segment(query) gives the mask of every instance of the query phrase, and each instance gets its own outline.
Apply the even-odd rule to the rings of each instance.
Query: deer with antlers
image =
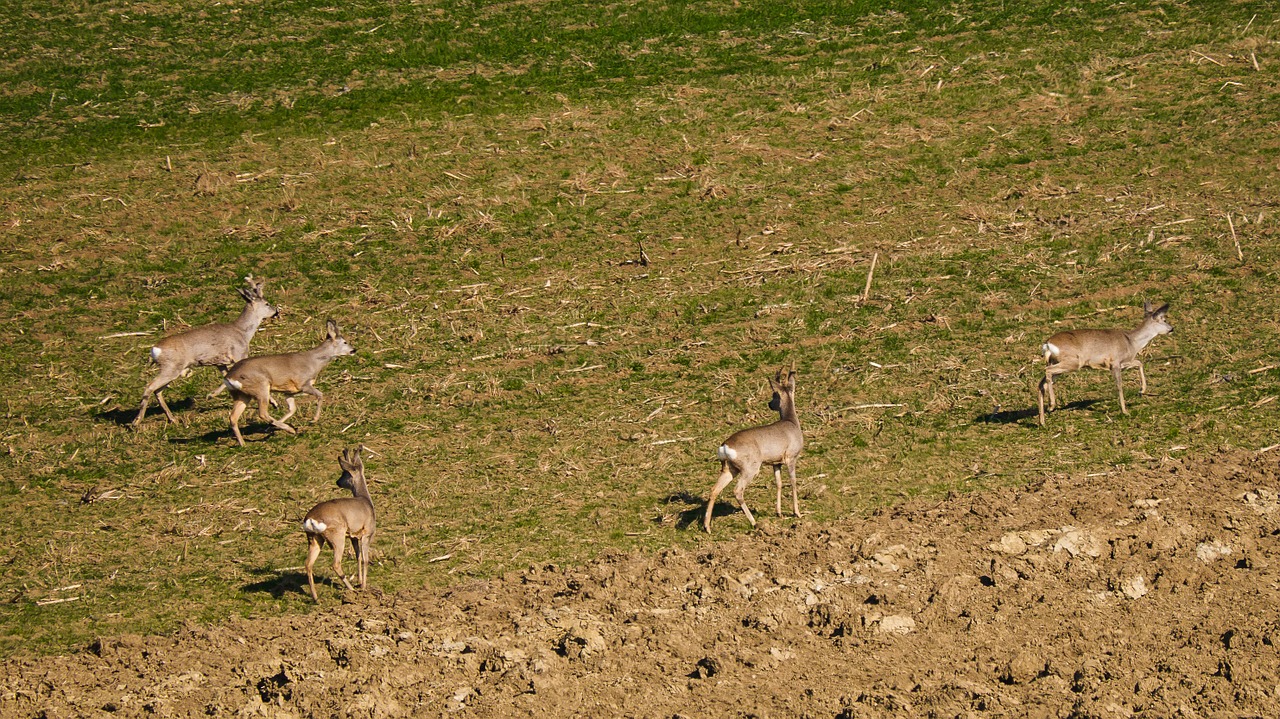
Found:
[[[313,566],[326,542],[334,549],[333,570],[348,589],[354,589],[341,567],[346,540],[350,538],[357,562],[357,577],[361,591],[366,588],[371,545],[376,526],[375,512],[365,477],[362,455],[365,448],[362,444],[351,450],[344,450],[338,460],[343,472],[337,482],[338,487],[350,490],[353,496],[349,498],[338,498],[319,503],[306,514],[302,526],[309,543],[309,551],[305,566],[309,588],[314,601],[318,602],[313,573]]]
[[[790,477],[794,516],[801,517],[797,492],[796,467],[797,458],[803,447],[803,436],[795,408],[795,389],[796,375],[794,364],[784,380],[781,369],[769,381],[773,394],[769,407],[780,413],[780,419],[772,424],[744,429],[733,434],[718,448],[717,455],[721,462],[721,472],[708,499],[703,525],[706,532],[710,533],[710,525],[716,500],[720,493],[736,475],[735,497],[753,528],[757,522],[745,501],[745,489],[765,463],[773,466],[776,489],[776,513],[782,517],[782,488],[781,467],[786,466]]]
[[[160,372],[144,390],[139,411],[131,426],[138,427],[144,418],[151,396],[155,396],[170,423],[178,422],[163,398],[163,391],[171,382],[190,373],[194,367],[215,366],[224,371],[247,356],[250,343],[263,320],[279,316],[278,310],[264,299],[263,292],[265,280],[256,280],[250,275],[245,278],[247,286],[238,291],[247,304],[240,315],[234,322],[203,325],[162,339],[150,351],[151,360],[160,367]],[[222,383],[209,396],[215,396],[224,390]]]

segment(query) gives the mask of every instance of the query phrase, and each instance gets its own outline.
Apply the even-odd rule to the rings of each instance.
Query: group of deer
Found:
[[[263,294],[265,280],[256,280],[250,275],[246,280],[247,286],[239,291],[246,304],[240,316],[233,322],[208,324],[164,338],[151,348],[150,357],[160,368],[159,373],[145,389],[138,413],[131,426],[137,427],[143,421],[150,399],[154,395],[169,421],[173,424],[177,421],[164,399],[163,390],[173,381],[188,374],[196,367],[213,366],[223,370],[223,382],[209,396],[216,396],[226,388],[234,399],[229,423],[238,444],[244,447],[244,440],[239,428],[239,420],[250,400],[256,401],[259,419],[291,434],[297,430],[286,422],[296,413],[295,395],[301,393],[316,397],[317,403],[313,421],[319,421],[324,395],[313,385],[319,373],[337,357],[353,354],[355,350],[341,335],[336,321],[327,320],[327,337],[319,346],[307,351],[248,357],[249,345],[264,320],[280,316],[278,310],[266,301]],[[267,406],[274,405],[271,391],[285,393],[288,413],[278,420],[270,416]]]
[[[294,394],[305,393],[317,398],[315,421],[319,419],[323,395],[313,384],[320,371],[336,357],[354,353],[331,319],[327,324],[327,339],[317,348],[304,352],[245,358],[251,340],[262,320],[279,314],[262,296],[263,282],[248,277],[249,287],[240,291],[247,304],[241,316],[233,323],[208,325],[166,338],[152,348],[151,357],[162,368],[158,377],[146,388],[135,424],[143,420],[150,395],[154,394],[171,422],[176,421],[161,395],[164,387],[196,366],[218,366],[224,369],[224,384],[234,399],[230,425],[240,446],[244,444],[237,422],[251,398],[256,400],[259,418],[285,431],[296,433],[286,422],[295,412]],[[786,375],[780,370],[769,381],[773,394],[769,407],[779,413],[778,422],[734,432],[716,451],[722,468],[706,504],[702,527],[709,533],[717,496],[736,478],[735,497],[752,528],[757,523],[745,500],[745,490],[764,465],[772,466],[775,482],[775,511],[782,517],[782,467],[786,468],[790,479],[793,516],[800,517],[795,466],[804,442],[795,404],[796,375],[794,363]],[[1039,424],[1045,426],[1045,393],[1051,410],[1057,407],[1053,377],[1083,368],[1109,369],[1115,378],[1122,412],[1128,414],[1122,383],[1123,369],[1138,368],[1143,394],[1147,387],[1145,372],[1137,356],[1154,337],[1174,331],[1167,321],[1168,304],[1155,308],[1145,302],[1143,322],[1134,330],[1088,329],[1056,333],[1042,345],[1047,370],[1038,387]],[[349,590],[353,587],[340,566],[347,538],[351,540],[357,561],[359,586],[364,590],[376,517],[364,474],[363,445],[341,453],[338,486],[350,490],[354,496],[321,502],[308,512],[302,525],[310,546],[305,567],[311,596],[318,602],[312,567],[326,542],[334,548],[334,572]],[[285,393],[289,412],[277,421],[267,411],[272,390]]]
[[[337,357],[354,354],[354,349],[341,334],[333,319],[326,322],[326,338],[318,347],[302,352],[247,357],[250,343],[264,320],[280,316],[276,308],[267,302],[263,294],[265,282],[249,276],[240,292],[247,305],[239,317],[231,323],[212,323],[164,338],[151,349],[150,356],[161,371],[146,388],[133,426],[138,426],[144,418],[150,398],[153,394],[170,422],[178,422],[162,396],[164,388],[196,367],[213,366],[223,370],[223,383],[208,396],[216,396],[226,388],[234,399],[229,423],[239,446],[245,446],[238,422],[250,400],[255,400],[259,419],[294,435],[297,431],[286,422],[296,413],[295,395],[302,393],[316,397],[317,403],[313,421],[319,421],[324,395],[313,384],[322,370]],[[364,474],[363,457],[364,446],[342,452],[338,462],[343,471],[337,486],[351,490],[353,497],[324,501],[308,511],[302,526],[310,544],[306,570],[311,596],[318,602],[313,575],[313,566],[325,542],[334,548],[334,572],[349,589],[353,587],[340,566],[347,537],[351,540],[358,564],[357,577],[362,590],[366,585],[371,543],[375,528],[375,513]],[[270,416],[268,406],[274,405],[271,391],[285,393],[288,413],[278,420]]]
[[[765,464],[773,466],[776,489],[775,507],[778,516],[782,516],[782,490],[781,467],[786,466],[791,482],[793,512],[796,517],[801,517],[798,503],[795,468],[797,457],[803,446],[803,437],[795,407],[795,374],[794,365],[784,380],[781,370],[769,381],[774,395],[769,407],[779,412],[780,420],[771,424],[742,430],[730,436],[718,449],[717,455],[721,461],[721,472],[710,493],[703,520],[703,529],[709,533],[716,498],[736,475],[735,497],[751,525],[756,526],[755,518],[745,502],[744,493],[747,486]],[[1122,370],[1138,368],[1142,394],[1146,394],[1147,384],[1142,362],[1136,357],[1156,336],[1174,332],[1167,320],[1168,304],[1155,308],[1144,302],[1144,320],[1133,330],[1103,329],[1087,329],[1061,332],[1053,335],[1041,346],[1046,365],[1045,375],[1038,386],[1038,404],[1039,424],[1045,427],[1045,396],[1047,391],[1050,411],[1057,406],[1053,377],[1084,368],[1102,369],[1111,371],[1116,384],[1121,411],[1128,415],[1122,380]]]

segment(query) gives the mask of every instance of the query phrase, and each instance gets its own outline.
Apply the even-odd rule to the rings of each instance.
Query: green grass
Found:
[[[0,375],[10,380],[0,445],[0,509],[15,531],[0,557],[9,593],[0,606],[3,652],[63,652],[103,633],[163,631],[187,620],[313,611],[296,584],[305,546],[296,522],[313,503],[336,495],[338,450],[364,441],[380,524],[371,582],[384,591],[497,575],[538,561],[581,562],[606,549],[705,543],[697,518],[715,473],[714,447],[736,428],[769,420],[766,374],[796,360],[807,449],[801,463],[802,505],[820,523],[910,496],[1028,482],[1044,474],[1110,472],[1225,446],[1274,445],[1276,237],[1277,16],[1264,5],[929,3],[904,12],[883,4],[747,3],[356,4],[42,4],[0,17],[3,213],[0,217]],[[313,347],[332,316],[359,350],[321,375],[327,408],[315,425],[303,400],[300,437],[265,436],[255,424],[242,450],[228,440],[226,396],[211,400],[212,369],[176,382],[167,394],[185,425],[169,427],[154,413],[138,434],[123,429],[149,376],[146,348],[174,328],[235,316],[240,276],[267,276],[267,295],[284,313],[254,339],[256,353]],[[1107,373],[1073,373],[1059,382],[1061,396],[1080,405],[1033,426],[1039,343],[1058,328],[1134,325],[1144,298],[1171,302],[1175,335],[1158,339],[1145,355],[1153,396],[1128,383],[1132,416],[1120,416]],[[715,519],[717,538],[746,531],[741,513]],[[879,254],[869,298],[861,299],[872,255]],[[750,494],[770,516],[767,481]],[[1246,259],[1237,259],[1228,213]]]

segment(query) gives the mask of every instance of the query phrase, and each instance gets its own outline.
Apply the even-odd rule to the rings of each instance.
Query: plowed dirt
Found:
[[[348,593],[341,605],[332,584],[321,588],[327,607],[310,616],[189,627],[169,637],[105,637],[77,655],[6,661],[0,675],[0,715],[11,716],[424,716],[688,716],[831,717],[932,716],[1157,717],[1280,717],[1280,453],[1225,452],[1211,457],[1160,462],[1107,475],[1048,477],[1038,486],[911,502],[831,526],[766,519],[757,533],[686,550],[605,556],[582,568],[535,567],[490,582],[400,594]],[[741,514],[717,517],[715,528],[722,538]]]

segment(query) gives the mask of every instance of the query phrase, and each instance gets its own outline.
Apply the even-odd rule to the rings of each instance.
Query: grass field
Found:
[[[536,562],[578,562],[610,549],[705,544],[696,517],[717,470],[714,447],[736,428],[771,420],[765,376],[794,360],[807,446],[800,467],[804,521],[822,522],[912,496],[1027,482],[1047,473],[1102,473],[1229,445],[1257,449],[1276,444],[1280,131],[1280,17],[1268,3],[912,3],[730,2],[282,3],[29,3],[0,15],[0,253],[0,372],[6,379],[0,512],[10,529],[1,553],[0,652],[39,653],[76,649],[97,634],[164,631],[186,621],[316,611],[299,586],[305,543],[297,523],[312,503],[335,495],[339,449],[363,441],[380,521],[370,582],[383,592],[488,577]],[[201,369],[166,393],[183,424],[169,427],[156,407],[138,433],[125,428],[152,373],[146,350],[165,333],[238,314],[237,288],[247,273],[268,278],[266,294],[283,312],[254,339],[255,353],[311,348],[332,316],[359,351],[320,376],[327,407],[316,425],[303,399],[298,438],[248,426],[243,450],[230,439],[227,396],[207,399],[218,373]],[[1157,339],[1144,355],[1152,395],[1128,381],[1131,416],[1121,416],[1108,373],[1068,374],[1057,386],[1072,407],[1034,426],[1040,343],[1059,328],[1136,325],[1144,299],[1170,302],[1175,335]],[[720,539],[748,529],[726,503],[713,528]],[[762,477],[749,494],[772,522],[772,491]],[[339,601],[326,580],[321,603]]]

